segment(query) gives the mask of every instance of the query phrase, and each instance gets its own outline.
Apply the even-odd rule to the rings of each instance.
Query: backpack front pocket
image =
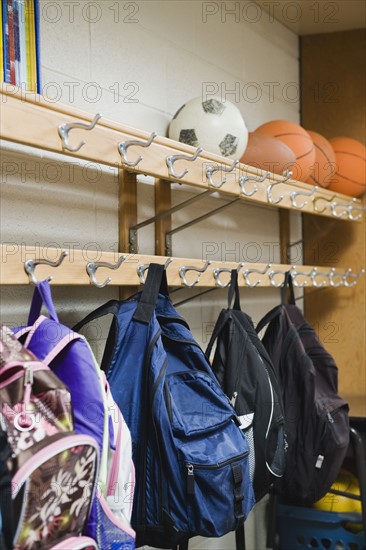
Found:
[[[245,437],[239,428],[235,412],[217,384],[208,374],[200,371],[185,372],[167,375],[164,394],[171,425],[172,435],[177,450],[180,469],[183,480],[183,489],[182,500],[186,503],[189,532],[203,536],[221,536],[236,529],[248,515],[254,503],[254,497],[249,474],[249,448]]]

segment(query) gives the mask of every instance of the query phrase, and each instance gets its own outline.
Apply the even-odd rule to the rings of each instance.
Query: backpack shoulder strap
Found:
[[[63,337],[54,347],[42,361],[42,362],[48,366],[50,366],[51,362],[72,342],[76,340],[82,339],[83,341],[83,336],[74,332],[70,331],[70,333]]]
[[[207,359],[209,360],[212,350],[214,344],[216,340],[219,336],[224,328],[227,322],[228,317],[224,314],[232,309],[236,311],[241,311],[240,305],[240,301],[238,281],[238,273],[236,269],[231,270],[231,278],[228,293],[228,310],[222,310],[216,323],[214,329],[207,347],[205,353]],[[233,300],[234,297],[234,302],[233,307],[231,307]]]
[[[139,303],[133,316],[133,320],[141,322],[145,324],[149,323],[155,309],[159,293],[160,292],[168,296],[169,296],[165,266],[161,264],[150,263],[146,280]]]
[[[289,270],[285,275],[284,283],[281,289],[281,305],[277,306],[267,313],[259,322],[256,327],[257,334],[267,325],[273,320],[280,315],[283,310],[283,306],[286,304],[286,300],[287,290],[289,287],[290,293],[288,304],[295,305],[295,300],[293,284],[291,273]]]
[[[115,316],[117,313],[120,302],[116,300],[110,300],[89,314],[83,319],[76,324],[72,329],[74,332],[79,332],[82,327],[91,322],[108,314],[112,314]]]
[[[228,318],[226,314],[228,310],[223,309],[221,312],[216,323],[209,342],[206,349],[205,354],[206,357],[208,361],[210,361],[210,357],[212,350],[212,349],[217,338],[218,338],[225,326]]]

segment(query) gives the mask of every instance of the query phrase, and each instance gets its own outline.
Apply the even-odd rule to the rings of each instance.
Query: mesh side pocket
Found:
[[[121,523],[113,514],[103,496],[96,499],[97,515],[98,519],[96,537],[99,548],[107,550],[135,550],[135,538],[134,531],[128,526]]]
[[[255,472],[255,455],[254,438],[253,429],[252,425],[249,429],[244,432],[248,443],[249,449],[249,471],[250,479],[253,483]]]

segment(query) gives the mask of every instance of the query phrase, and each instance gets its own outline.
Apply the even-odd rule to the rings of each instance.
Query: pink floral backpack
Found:
[[[88,519],[91,503],[95,490],[98,472],[99,452],[97,443],[93,437],[74,433],[72,408],[69,390],[49,368],[19,342],[7,327],[0,325],[0,420],[3,429],[6,433],[12,453],[8,466],[12,479],[12,498],[15,521],[14,550],[49,549],[94,549],[98,546],[92,538],[81,536]]]

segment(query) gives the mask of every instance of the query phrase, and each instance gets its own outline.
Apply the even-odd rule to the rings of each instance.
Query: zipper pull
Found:
[[[234,408],[235,408],[236,401],[238,394],[238,392],[234,392],[232,397],[230,401],[231,406]]]
[[[24,384],[25,388],[28,384],[32,385],[33,383],[33,374],[32,365],[30,364],[25,364],[24,369],[25,369]]]
[[[334,420],[332,416],[328,410],[327,415],[328,421],[333,424],[334,422]]]
[[[24,394],[23,398],[22,411],[23,421],[25,424],[29,424],[30,420],[27,414],[27,409],[29,411],[29,406],[31,394],[32,393],[33,375],[32,364],[25,364],[24,387]]]
[[[194,468],[192,464],[187,464],[187,491],[188,495],[192,495],[194,494],[195,484],[194,472]]]

